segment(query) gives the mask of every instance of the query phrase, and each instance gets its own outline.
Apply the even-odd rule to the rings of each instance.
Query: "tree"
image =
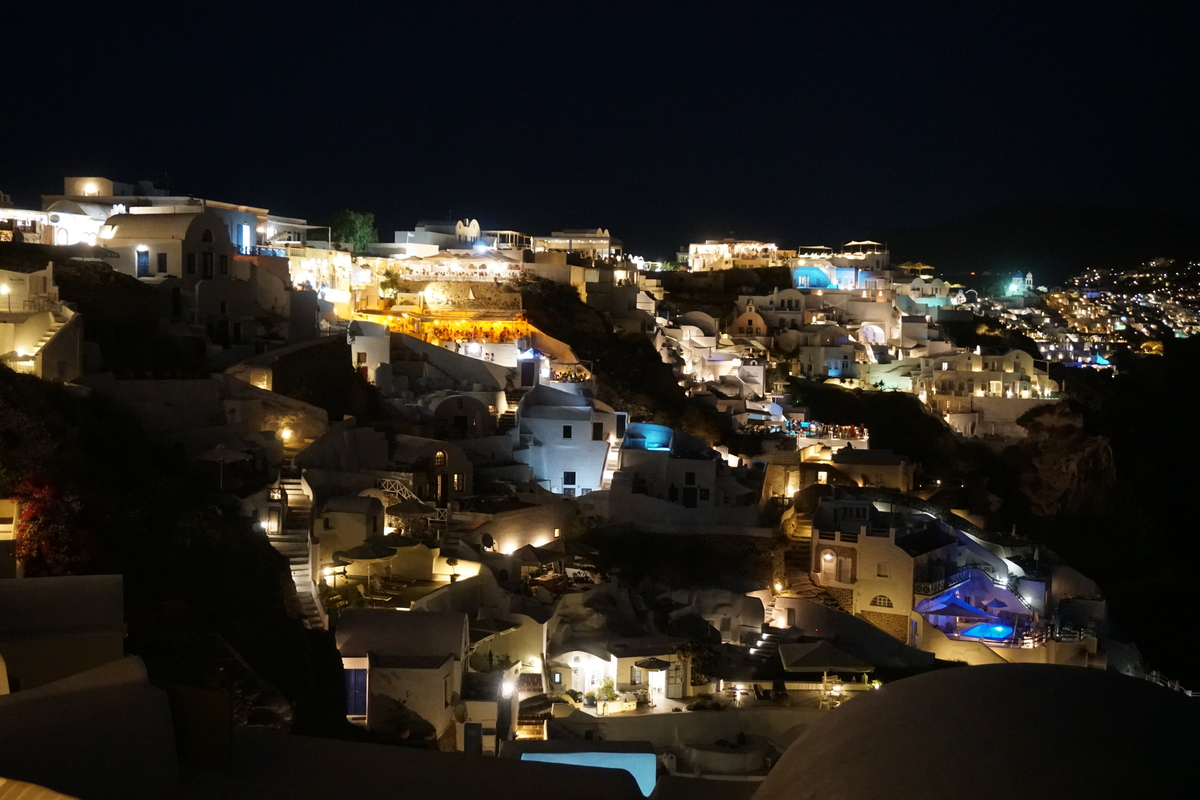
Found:
[[[614,680],[610,677],[606,677],[602,682],[600,687],[596,694],[598,700],[606,702],[616,701],[618,698],[618,693],[616,692]]]
[[[400,281],[399,274],[394,270],[385,270],[382,278],[379,283],[379,291],[382,296],[387,297],[391,297],[398,293]]]
[[[335,241],[353,244],[355,252],[365,250],[367,245],[378,241],[378,232],[375,227],[375,214],[368,212],[360,212],[346,209],[337,213],[331,222],[331,236]]]

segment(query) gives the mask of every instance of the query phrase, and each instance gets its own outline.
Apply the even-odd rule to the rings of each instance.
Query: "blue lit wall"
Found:
[[[627,426],[625,442],[623,446],[632,449],[657,450],[669,450],[673,433],[672,429],[664,426],[647,423],[631,423]]]
[[[829,276],[820,268],[813,266],[807,266],[803,267],[798,267],[793,269],[793,286],[797,288],[829,288],[830,284]]]
[[[522,761],[535,761],[626,770],[635,778],[643,795],[649,796],[655,788],[657,773],[657,759],[653,753],[616,753],[594,752],[560,753],[526,753],[521,756]]]

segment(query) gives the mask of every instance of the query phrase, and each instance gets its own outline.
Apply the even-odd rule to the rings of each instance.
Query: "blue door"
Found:
[[[150,275],[149,266],[149,252],[145,250],[136,250],[136,270],[137,277],[147,277]]]
[[[347,716],[356,716],[365,717],[366,711],[367,669],[362,669],[344,669],[346,709]]]

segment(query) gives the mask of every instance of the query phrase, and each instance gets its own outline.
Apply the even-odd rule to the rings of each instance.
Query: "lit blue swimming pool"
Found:
[[[993,640],[1001,640],[1009,638],[1012,634],[1014,629],[1009,626],[996,624],[985,624],[981,623],[973,626],[962,632],[962,636]]]

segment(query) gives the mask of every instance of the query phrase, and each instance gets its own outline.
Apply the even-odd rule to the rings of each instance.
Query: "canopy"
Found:
[[[385,511],[386,514],[395,517],[415,517],[432,516],[438,511],[415,498],[407,498],[401,502],[388,506]]]
[[[222,443],[198,455],[199,459],[223,464],[249,460],[252,458],[250,455],[230,449]]]
[[[394,555],[396,551],[392,548],[368,542],[364,543],[340,553],[340,557],[345,561],[358,562],[369,562],[390,560]]]
[[[928,610],[923,613],[935,615],[956,617],[960,619],[981,620],[992,620],[996,619],[994,615],[986,611],[976,608],[957,598],[951,598],[942,605]]]
[[[650,671],[662,671],[670,668],[670,662],[654,657],[650,657],[633,663],[639,669]]]
[[[877,246],[882,246],[882,243],[877,242],[868,240],[862,241],[853,241],[846,243],[846,246],[860,245]]]
[[[835,671],[858,672],[870,672],[875,668],[870,664],[846,653],[826,641],[802,644],[784,644],[779,646],[779,653],[785,672],[828,672]]]

